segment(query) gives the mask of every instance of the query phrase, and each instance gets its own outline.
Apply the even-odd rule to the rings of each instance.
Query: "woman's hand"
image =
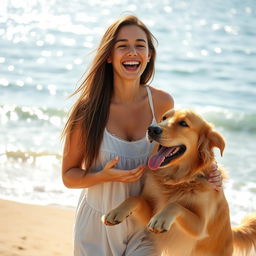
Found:
[[[125,182],[123,183],[133,182],[139,180],[142,176],[144,172],[146,166],[145,165],[141,165],[134,169],[130,170],[121,170],[113,167],[118,163],[119,159],[118,157],[117,157],[113,159],[106,164],[101,173],[104,179],[104,180],[108,181]]]
[[[222,187],[222,179],[223,181],[222,173],[218,170],[218,166],[215,162],[211,167],[212,169],[207,178],[208,181],[212,184],[215,189],[215,190],[220,191],[220,190]]]

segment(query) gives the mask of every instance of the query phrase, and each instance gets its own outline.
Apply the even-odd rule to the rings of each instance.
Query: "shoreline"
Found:
[[[70,209],[62,208],[51,206],[44,206],[22,203],[0,199],[0,224],[1,228],[0,235],[0,255],[3,256],[69,256],[73,254],[73,230],[75,211]]]

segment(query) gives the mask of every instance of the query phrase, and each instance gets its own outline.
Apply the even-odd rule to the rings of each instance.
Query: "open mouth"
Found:
[[[155,170],[168,164],[173,160],[183,155],[186,150],[186,146],[185,145],[181,145],[170,147],[165,147],[161,145],[160,145],[158,149],[158,152],[150,157],[148,161],[148,165],[150,169]]]
[[[137,70],[140,65],[140,62],[136,61],[126,61],[122,63],[122,64],[126,70],[130,71],[134,71]]]

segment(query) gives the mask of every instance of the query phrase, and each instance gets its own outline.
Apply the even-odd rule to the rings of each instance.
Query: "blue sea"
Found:
[[[128,14],[135,14],[147,25],[158,40],[156,71],[152,85],[167,91],[172,95],[178,108],[191,108],[199,112],[205,119],[214,124],[216,128],[225,137],[227,145],[222,158],[216,149],[217,164],[224,166],[229,176],[224,186],[230,209],[232,222],[236,224],[248,213],[256,210],[256,55],[256,1],[252,0],[214,0],[210,1],[200,0],[165,0],[161,1],[135,0],[76,0],[70,1],[48,0],[1,0],[0,17],[0,190],[0,198],[42,205],[54,205],[74,208],[80,191],[64,188],[61,178],[61,162],[62,146],[60,142],[60,134],[65,122],[68,111],[74,101],[68,97],[77,87],[93,56],[100,39],[108,25],[121,16]]]

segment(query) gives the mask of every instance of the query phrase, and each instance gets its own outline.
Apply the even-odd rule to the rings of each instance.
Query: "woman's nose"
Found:
[[[132,56],[137,55],[137,52],[135,47],[131,46],[129,49],[129,55]]]

